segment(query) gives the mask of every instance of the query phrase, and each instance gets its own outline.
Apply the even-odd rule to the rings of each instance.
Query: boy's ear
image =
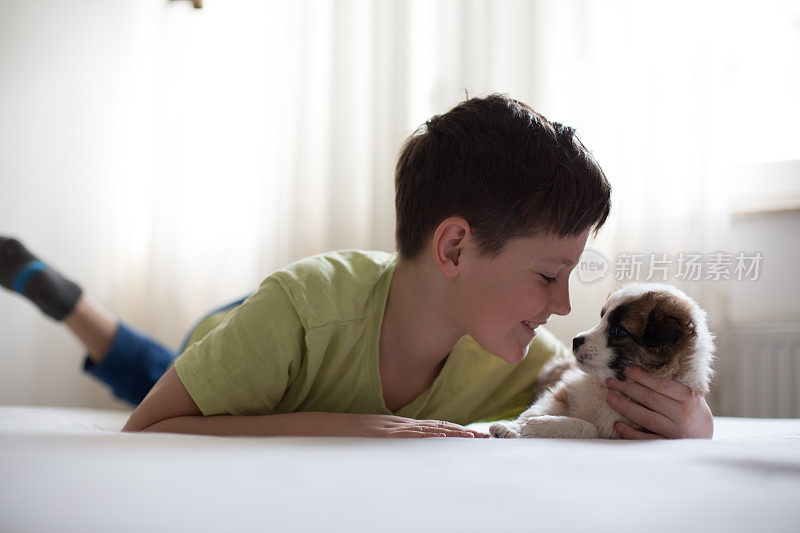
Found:
[[[470,228],[466,220],[461,217],[451,217],[442,222],[437,228],[433,236],[432,243],[432,250],[436,266],[445,273],[448,277],[453,277],[457,274],[461,261],[461,252],[470,233]]]

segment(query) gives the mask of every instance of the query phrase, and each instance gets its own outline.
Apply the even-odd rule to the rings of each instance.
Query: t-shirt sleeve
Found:
[[[292,301],[276,278],[270,277],[263,281],[258,290],[227,316],[224,321],[200,340],[189,346],[174,362],[175,369],[185,388],[205,416],[220,414],[241,415],[257,415],[270,414],[297,374],[305,348],[305,330],[301,319]]]

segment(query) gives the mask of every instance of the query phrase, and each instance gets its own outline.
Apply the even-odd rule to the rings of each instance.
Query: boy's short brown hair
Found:
[[[432,117],[406,140],[401,150],[395,171],[396,213],[396,245],[401,259],[415,260],[439,224],[448,217],[461,216],[471,225],[481,255],[490,258],[498,257],[509,240],[543,234],[564,237],[577,235],[594,226],[595,235],[605,222],[610,211],[610,186],[601,168],[576,136],[572,128],[551,122],[527,105],[498,93],[482,98],[470,98],[446,113]]]

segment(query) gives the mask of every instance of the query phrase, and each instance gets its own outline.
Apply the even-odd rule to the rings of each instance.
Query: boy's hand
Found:
[[[625,439],[634,439],[638,440],[668,438],[713,438],[713,415],[703,396],[693,391],[688,387],[672,379],[659,379],[651,377],[641,367],[631,367],[623,372],[632,381],[622,382],[611,379],[606,380],[606,386],[624,394],[610,393],[607,400],[613,409],[652,433],[636,430],[630,426],[621,422],[616,423],[614,429]],[[616,402],[611,401],[616,395]]]
[[[337,427],[332,433],[344,436],[353,436],[383,438],[415,438],[438,437],[485,438],[492,438],[489,434],[479,432],[450,422],[439,420],[419,420],[391,415],[351,414],[339,413],[337,417],[342,420],[333,420]]]

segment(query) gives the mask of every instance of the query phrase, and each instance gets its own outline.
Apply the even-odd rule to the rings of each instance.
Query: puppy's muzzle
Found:
[[[586,339],[583,337],[575,337],[573,340],[573,352],[574,352],[583,344],[584,344]]]

